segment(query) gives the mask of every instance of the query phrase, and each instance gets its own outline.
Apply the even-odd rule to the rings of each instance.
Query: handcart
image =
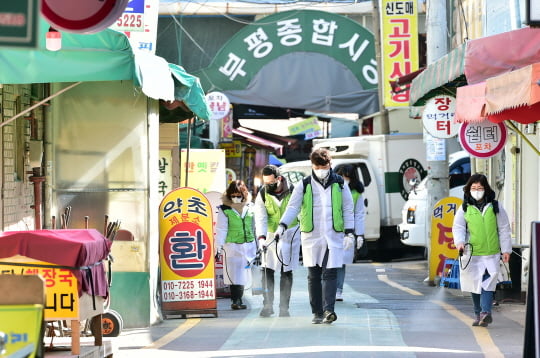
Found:
[[[106,300],[109,295],[109,285],[103,261],[107,259],[110,252],[111,242],[95,229],[83,229],[69,230],[44,230],[9,232],[0,233],[0,273],[7,275],[40,275],[45,282],[44,321],[49,322],[69,322],[71,329],[68,345],[71,349],[71,355],[82,356],[81,352],[87,350],[98,351],[101,357],[112,356],[112,344],[103,341],[102,322]],[[93,346],[81,346],[81,335],[80,322],[90,320],[94,337]],[[56,344],[62,344],[66,341],[52,337],[48,350],[54,350]]]

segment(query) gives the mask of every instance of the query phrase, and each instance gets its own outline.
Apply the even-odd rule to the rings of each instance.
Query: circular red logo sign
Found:
[[[168,233],[163,243],[163,257],[168,267],[177,275],[183,277],[194,277],[201,273],[207,267],[213,253],[211,251],[212,245],[209,237],[205,231],[197,224],[189,222],[176,224]]]
[[[114,23],[123,13],[129,1],[130,0],[41,0],[41,13],[50,25],[56,29],[68,32],[81,33],[90,33],[102,31]]]
[[[479,122],[466,122],[462,123],[460,128],[459,137],[462,146],[467,152],[476,157],[481,158],[488,158],[493,156],[500,152],[504,148],[507,137],[507,130],[504,123],[494,123],[488,120],[484,120]]]

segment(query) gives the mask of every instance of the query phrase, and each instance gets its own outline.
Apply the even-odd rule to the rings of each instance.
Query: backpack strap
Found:
[[[303,183],[303,192],[305,195],[306,190],[306,186],[311,182],[311,176],[308,176],[304,177],[302,181]]]

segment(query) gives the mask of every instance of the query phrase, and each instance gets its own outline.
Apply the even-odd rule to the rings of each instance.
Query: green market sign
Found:
[[[4,0],[0,2],[0,47],[6,46],[27,47],[35,48],[37,44],[38,23],[37,25],[39,11],[38,0]]]
[[[205,90],[238,90],[245,89],[259,70],[272,61],[282,56],[292,53],[318,53],[328,55],[348,68],[354,75],[364,89],[377,88],[378,82],[374,38],[373,34],[356,22],[344,16],[321,11],[304,10],[282,12],[267,16],[243,28],[224,45],[217,54],[209,67],[197,73]]]

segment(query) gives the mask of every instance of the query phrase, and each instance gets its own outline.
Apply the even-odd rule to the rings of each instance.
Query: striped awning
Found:
[[[538,51],[538,43],[540,43],[540,28],[522,28],[519,29],[468,41],[453,50],[443,57],[428,66],[426,70],[413,80],[410,92],[410,103],[414,106],[423,106],[428,99],[441,94],[450,94],[455,95],[457,87],[479,83],[491,78],[529,65],[540,61],[540,51]]]
[[[423,106],[427,100],[437,95],[444,94],[446,95],[455,93],[455,88],[467,83],[464,76],[465,64],[465,56],[466,44],[462,44],[430,65],[412,81],[410,93],[410,103],[414,106]],[[444,87],[451,87],[449,89]]]

